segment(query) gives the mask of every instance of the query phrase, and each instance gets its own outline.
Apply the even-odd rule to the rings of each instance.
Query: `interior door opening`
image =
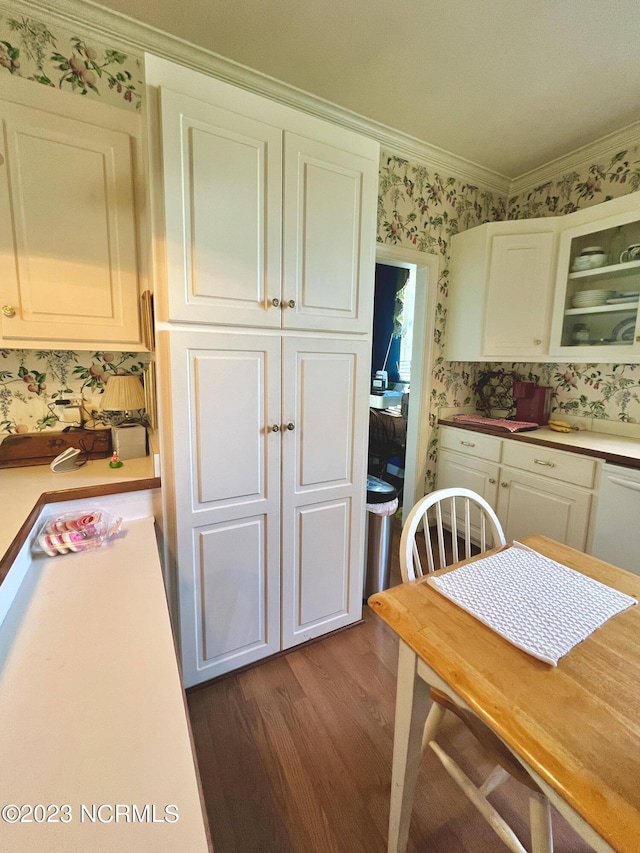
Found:
[[[437,281],[438,257],[409,250],[385,247],[385,251],[379,251],[376,266],[376,286],[373,321],[368,472],[398,487],[401,506],[410,508],[424,493],[428,431],[428,402],[431,385],[431,346],[433,334],[435,287],[428,284]]]

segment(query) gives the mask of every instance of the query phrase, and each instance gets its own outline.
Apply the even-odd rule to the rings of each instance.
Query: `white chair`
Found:
[[[511,775],[529,789],[531,843],[533,853],[552,853],[553,847],[550,808],[547,798],[495,733],[477,716],[457,703],[455,696],[431,687],[430,696],[433,702],[425,724],[422,749],[431,748],[449,774],[457,783],[493,829],[513,853],[528,853],[507,822],[487,800],[490,793]],[[441,489],[424,497],[411,510],[404,524],[400,544],[400,564],[403,581],[407,582],[468,557],[472,556],[472,534],[479,545],[478,553],[505,544],[506,540],[497,516],[486,500],[469,489]],[[454,713],[468,728],[496,764],[486,780],[478,787],[434,738],[447,711]],[[435,534],[439,564],[435,565],[434,552],[428,522],[430,510],[435,517]],[[416,533],[424,528],[426,561],[424,570]],[[447,559],[447,543],[444,524],[448,521],[451,532],[451,560]],[[459,539],[464,543],[464,555],[460,556]]]

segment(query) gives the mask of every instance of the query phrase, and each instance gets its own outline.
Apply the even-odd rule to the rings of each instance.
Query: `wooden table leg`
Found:
[[[405,853],[407,844],[415,787],[422,756],[422,736],[428,709],[429,688],[425,681],[417,675],[417,655],[401,640],[399,644],[399,651],[391,792],[388,846],[388,853]]]

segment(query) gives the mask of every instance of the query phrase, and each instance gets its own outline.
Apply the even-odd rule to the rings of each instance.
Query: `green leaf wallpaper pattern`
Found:
[[[30,17],[12,15],[10,11],[0,10],[0,73],[5,72],[40,84],[101,100],[115,106],[136,111],[141,111],[144,90],[142,57],[131,56],[78,35],[69,33],[60,28],[50,28],[42,22]]]
[[[150,354],[127,352],[117,353],[104,351],[88,352],[0,349],[0,439],[3,435],[61,429],[63,424],[58,421],[52,409],[56,401],[70,396],[82,398],[85,411],[90,412],[99,408],[99,401],[109,377],[117,373],[136,373],[142,375]]]

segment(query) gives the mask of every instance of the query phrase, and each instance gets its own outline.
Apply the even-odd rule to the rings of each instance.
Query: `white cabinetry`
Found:
[[[542,534],[580,550],[586,550],[598,462],[593,458],[518,441],[494,437],[443,426],[440,430],[440,448],[437,479],[439,488],[452,487],[468,487],[484,496],[496,511],[508,542],[535,533]]]
[[[640,242],[640,193],[635,193],[562,218],[564,226],[560,236],[556,290],[551,341],[551,355],[559,360],[599,362],[623,361],[628,363],[640,361],[640,326],[638,309],[640,297],[640,260],[620,259],[620,249]],[[587,248],[600,246],[606,254],[605,263],[600,267],[588,270],[574,270],[575,259]],[[586,299],[593,304],[580,304]]]
[[[536,359],[546,353],[548,348],[555,248],[555,219],[489,223],[453,236],[451,243],[451,273],[446,342],[447,359],[453,361],[491,360],[523,360]]]
[[[163,493],[169,550],[175,560],[184,683],[194,685],[359,620],[362,614],[367,435],[375,245],[378,145],[350,132],[171,63],[148,58],[147,77],[162,136],[162,152],[152,150],[153,172],[164,180],[162,193],[154,196],[156,247],[166,246],[166,257],[158,256],[158,270],[166,270],[166,281],[158,290],[160,329],[158,340],[164,456]]]
[[[362,598],[363,520],[365,459],[359,439],[366,427],[369,349],[366,341],[234,332],[196,331],[161,333],[158,341],[171,382],[171,411],[174,436],[172,458],[179,581],[180,634],[185,684],[193,685],[360,619]]]
[[[135,149],[141,133],[141,119],[124,111],[26,83],[27,89],[12,85],[26,81],[5,80],[3,94],[23,101],[0,100],[0,172],[0,329],[5,345],[22,348],[56,348],[99,347],[142,348],[139,323],[139,270],[135,200]]]
[[[361,333],[370,332],[372,292],[368,278],[373,260],[373,234],[377,192],[377,161],[372,155],[372,143],[312,118],[279,108],[271,115],[255,110],[255,96],[249,96],[246,106],[261,117],[239,114],[243,92],[230,104],[228,85],[209,80],[206,93],[217,105],[162,88],[161,99],[168,272],[168,303],[163,309],[163,320]]]

